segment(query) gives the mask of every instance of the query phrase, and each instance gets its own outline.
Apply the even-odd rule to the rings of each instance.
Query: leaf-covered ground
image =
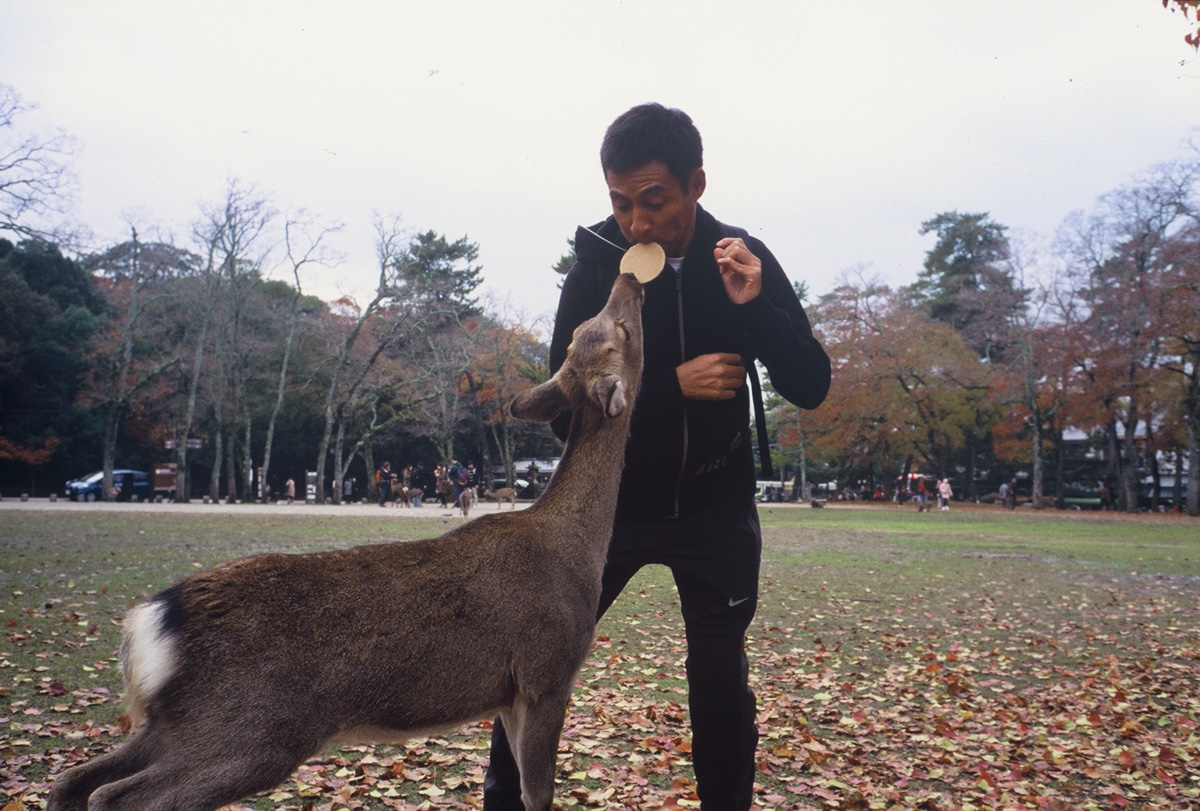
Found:
[[[1200,809],[1200,525],[1183,520],[1003,515],[969,511],[919,518],[894,510],[854,515],[778,509],[764,512],[764,573],[759,612],[748,639],[760,724],[757,807],[797,809]],[[51,514],[28,522],[0,513],[5,529],[0,552],[0,811],[41,808],[52,776],[111,747],[130,733],[122,719],[114,653],[121,619],[130,602],[195,568],[264,548],[300,549],[378,539],[396,524],[280,522],[226,516],[197,525],[180,518],[92,519],[84,526]],[[601,623],[594,651],[582,670],[560,749],[558,803],[565,808],[695,808],[681,623],[668,572],[652,568],[640,575]],[[299,809],[478,808],[487,760],[488,724],[483,722],[450,735],[394,746],[341,748],[307,764],[288,783],[242,807]]]

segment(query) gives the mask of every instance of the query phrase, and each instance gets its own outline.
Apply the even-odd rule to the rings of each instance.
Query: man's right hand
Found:
[[[734,397],[737,389],[745,384],[746,372],[741,355],[730,353],[713,353],[696,357],[678,366],[676,370],[682,393],[685,398],[699,400],[728,400]]]

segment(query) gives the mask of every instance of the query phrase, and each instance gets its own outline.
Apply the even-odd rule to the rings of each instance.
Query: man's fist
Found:
[[[713,353],[699,356],[683,363],[676,370],[684,398],[700,400],[725,400],[733,398],[737,389],[744,385],[746,377],[746,371],[741,355],[729,353]]]

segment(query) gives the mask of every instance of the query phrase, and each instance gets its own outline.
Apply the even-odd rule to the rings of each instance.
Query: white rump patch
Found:
[[[130,712],[138,719],[142,715],[145,705],[164,685],[174,672],[176,661],[175,642],[163,627],[163,616],[167,606],[162,602],[151,602],[136,606],[127,615],[124,625],[124,640],[122,648],[123,667]]]

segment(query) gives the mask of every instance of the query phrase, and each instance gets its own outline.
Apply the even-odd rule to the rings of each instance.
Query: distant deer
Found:
[[[503,487],[492,490],[485,490],[482,496],[486,499],[494,499],[497,504],[497,511],[501,508],[504,501],[512,503],[512,507],[515,511],[515,502],[516,492],[514,488],[508,487]]]
[[[470,487],[466,487],[461,492],[458,498],[458,506],[461,512],[463,518],[467,518],[471,507],[475,503],[476,497],[474,489]]]
[[[146,725],[121,747],[56,779],[47,811],[140,811],[144,809],[210,811],[276,785],[331,741],[396,740],[500,714],[514,748],[526,809],[551,809],[559,737],[574,678],[592,643],[603,568],[614,516],[625,441],[642,368],[641,284],[629,274],[620,274],[603,311],[577,329],[565,364],[552,379],[515,399],[512,414],[542,423],[567,410],[572,417],[561,463],[540,499],[524,512],[479,517],[437,539],[367,546],[305,555],[263,554],[188,577],[128,612],[122,654],[130,711]]]

